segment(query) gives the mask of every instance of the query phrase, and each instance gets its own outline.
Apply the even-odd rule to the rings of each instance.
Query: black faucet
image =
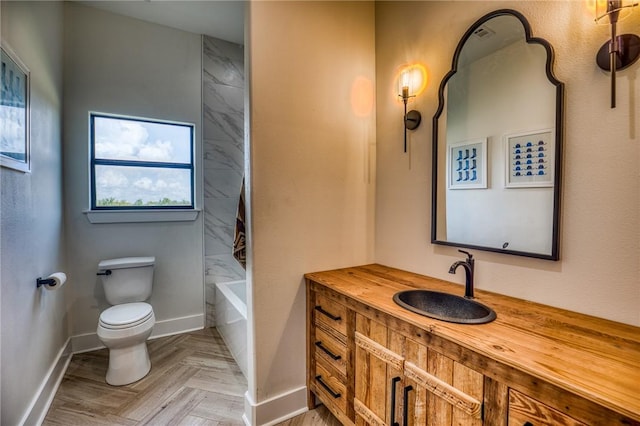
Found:
[[[466,275],[465,286],[465,298],[474,298],[474,262],[473,255],[466,251],[458,250],[460,252],[467,255],[467,259],[458,261],[452,264],[449,270],[449,274],[455,274],[456,270],[459,266],[463,266],[465,270]]]

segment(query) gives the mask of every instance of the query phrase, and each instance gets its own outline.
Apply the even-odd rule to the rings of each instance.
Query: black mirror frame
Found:
[[[544,39],[532,36],[530,24],[520,12],[509,9],[501,9],[489,13],[477,20],[463,35],[454,53],[451,70],[445,75],[440,84],[438,94],[439,104],[433,118],[432,130],[432,198],[431,239],[432,244],[466,248],[556,261],[559,260],[559,235],[562,150],[562,144],[564,137],[564,84],[557,79],[553,72],[554,52],[550,43]],[[532,44],[538,44],[544,47],[547,53],[546,68],[547,79],[556,87],[555,151],[553,210],[553,221],[551,254],[546,254],[503,249],[437,240],[437,212],[438,138],[438,121],[445,106],[444,91],[449,79],[457,72],[459,56],[466,42],[476,30],[490,19],[504,15],[514,16],[522,23],[525,33],[526,42]]]

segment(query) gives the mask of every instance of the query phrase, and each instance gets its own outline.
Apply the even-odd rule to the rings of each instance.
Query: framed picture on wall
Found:
[[[480,189],[487,188],[487,138],[480,138],[471,140],[450,144],[447,153],[447,167],[448,189]]]
[[[532,187],[552,187],[554,183],[554,170],[555,160],[554,133],[553,128],[535,131],[505,135],[505,187],[509,188]]]
[[[6,43],[2,42],[0,54],[0,166],[26,172],[30,172],[30,71]]]

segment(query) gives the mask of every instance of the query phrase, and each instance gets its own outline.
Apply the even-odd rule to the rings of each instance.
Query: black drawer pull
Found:
[[[319,305],[317,306],[315,306],[315,311],[316,310],[321,313],[333,320],[336,321],[340,321],[341,319],[341,317],[340,316],[336,316],[326,311]]]
[[[535,426],[530,422],[528,421],[524,423],[523,426]]]
[[[315,344],[317,347],[323,351],[334,360],[338,360],[342,358],[340,357],[342,356],[334,354],[328,349],[324,346],[323,346],[321,341],[317,341]]]
[[[322,380],[322,376],[318,374],[315,378],[329,394],[336,399],[341,397],[341,394],[335,392]]]

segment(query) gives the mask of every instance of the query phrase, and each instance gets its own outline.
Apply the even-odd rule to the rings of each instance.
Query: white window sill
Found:
[[[167,222],[190,221],[195,221],[201,209],[177,210],[167,209],[165,210],[148,210],[144,211],[138,210],[98,210],[90,210],[84,211],[89,221],[94,224],[115,223],[130,223],[153,222]]]

